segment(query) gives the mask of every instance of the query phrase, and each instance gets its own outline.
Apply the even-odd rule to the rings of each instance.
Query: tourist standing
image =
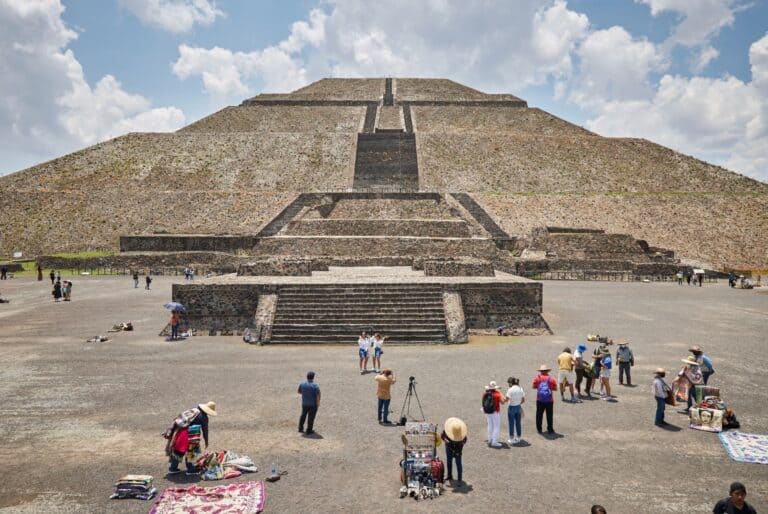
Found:
[[[573,385],[574,381],[573,375],[574,359],[570,348],[566,347],[561,354],[557,357],[558,365],[558,376],[557,380],[562,401],[565,401],[564,394],[565,388],[568,387],[571,398],[571,402],[579,402],[582,400],[575,398]]]
[[[174,340],[178,338],[178,332],[180,320],[180,315],[178,311],[174,310],[171,315],[170,321],[171,331],[171,340]]]
[[[502,446],[498,441],[500,430],[500,412],[501,404],[506,403],[507,399],[502,396],[495,381],[491,381],[485,388],[482,398],[482,407],[487,419],[487,424],[488,446],[498,448]]]
[[[314,382],[315,376],[315,371],[309,371],[306,376],[306,381],[300,384],[297,391],[301,396],[302,408],[298,426],[298,432],[310,435],[314,433],[314,423],[321,399],[321,394],[319,386]],[[305,420],[307,428],[305,433],[304,427]]]
[[[7,279],[8,267],[4,265],[2,266],[0,266],[0,280],[5,280]]]
[[[656,402],[655,426],[662,426],[666,425],[664,418],[667,397],[671,387],[663,380],[666,374],[666,370],[662,368],[657,368],[655,372],[654,379],[652,385],[652,389]]]
[[[703,385],[703,379],[700,366],[693,356],[690,356],[685,359],[681,359],[684,365],[678,373],[677,378],[672,382],[677,391],[676,396],[687,401],[687,405],[686,412],[690,412],[695,394],[695,385]]]
[[[683,284],[683,275],[682,271],[678,271],[676,275],[678,284],[680,286],[684,285]]]
[[[55,271],[53,270],[51,270],[49,274],[50,280],[52,285],[54,285],[55,281]]]
[[[704,353],[700,346],[695,345],[688,349],[693,355],[696,360],[699,364],[702,372],[703,384],[707,386],[709,377],[714,373],[714,371],[711,359]]]
[[[547,433],[554,434],[553,423],[553,407],[554,397],[553,392],[557,387],[555,380],[549,374],[551,368],[543,364],[539,367],[537,376],[533,379],[533,389],[537,390],[536,405],[536,427],[538,433],[542,433],[542,418],[546,412],[547,421]]]
[[[56,281],[54,284],[52,294],[55,302],[59,302],[62,296],[62,286],[60,281]]]
[[[692,272],[688,271],[687,270],[685,275],[686,277],[687,285],[690,286],[691,284]]]
[[[369,351],[371,344],[370,338],[368,337],[367,332],[363,331],[360,335],[358,339],[359,355],[359,364],[360,374],[365,374],[367,371],[367,365],[369,357]]]
[[[207,450],[209,443],[209,416],[217,416],[215,401],[210,401],[187,410],[182,413],[174,420],[174,424],[163,434],[168,440],[166,447],[166,453],[169,457],[168,475],[180,473],[179,464],[184,459],[188,475],[195,475],[200,474],[195,462],[201,456],[200,441],[201,435]]]
[[[624,376],[626,373],[626,378],[627,386],[631,386],[631,369],[634,365],[634,358],[633,353],[627,342],[619,342],[616,354],[616,361],[618,362],[619,370],[619,382],[622,386],[624,382]]]
[[[506,397],[509,404],[508,409],[509,437],[508,444],[512,445],[516,444],[522,440],[521,430],[522,410],[522,405],[525,401],[525,395],[524,390],[520,387],[518,378],[514,377],[508,377],[508,383],[509,387],[506,394]]]
[[[463,448],[467,441],[467,428],[465,423],[459,418],[452,417],[447,419],[444,424],[444,429],[441,434],[441,438],[445,443],[446,452],[447,480],[453,481],[453,462],[455,461],[457,473],[457,478],[458,482],[463,482],[462,454]]]
[[[601,389],[602,393],[600,398],[604,400],[609,400],[613,398],[611,393],[610,382],[612,363],[610,353],[606,348],[602,356],[600,373]]]
[[[134,271],[132,276],[134,283],[134,288],[138,288],[139,284],[139,275],[137,271]]]
[[[373,361],[373,371],[378,373],[381,369],[381,356],[383,353],[383,345],[386,338],[381,336],[380,333],[375,333],[372,339]]]
[[[587,350],[586,344],[580,343],[576,348],[576,350],[573,355],[576,380],[575,381],[575,386],[577,393],[580,398],[582,397],[581,385],[585,375],[585,369],[590,366],[584,361],[584,354]],[[588,396],[590,396],[591,380],[588,376],[587,379],[586,391]]]
[[[391,369],[385,369],[374,377],[377,384],[378,414],[378,420],[379,424],[390,424],[388,419],[390,402],[391,400],[391,386],[397,381]]]
[[[145,290],[151,290],[151,287],[152,279],[151,277],[148,273],[145,277]]]
[[[71,281],[65,281],[64,284],[65,284],[65,288],[64,301],[71,301],[72,295],[72,285],[73,285]]]
[[[729,497],[718,501],[713,510],[713,514],[736,514],[740,513],[747,514],[756,514],[756,510],[745,501],[747,493],[745,486],[739,482],[733,482],[730,486],[729,493]]]

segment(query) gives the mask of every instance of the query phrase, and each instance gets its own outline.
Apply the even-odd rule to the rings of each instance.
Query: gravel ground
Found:
[[[470,435],[464,458],[465,488],[450,490],[444,497],[425,503],[398,499],[399,428],[376,424],[374,375],[359,375],[355,347],[262,347],[246,345],[234,337],[197,337],[181,342],[166,342],[156,335],[168,319],[161,305],[170,299],[171,278],[156,278],[151,292],[133,288],[129,277],[76,277],[73,302],[56,304],[50,299],[50,284],[25,277],[0,283],[0,291],[12,303],[0,305],[0,454],[6,471],[0,489],[0,506],[11,512],[147,512],[150,502],[107,500],[115,480],[124,473],[154,474],[159,489],[172,484],[165,477],[162,431],[179,411],[210,399],[217,401],[220,415],[211,421],[211,445],[251,455],[261,469],[241,479],[264,479],[273,461],[289,474],[267,488],[267,512],[427,511],[432,512],[588,512],[591,503],[602,503],[610,513],[708,512],[734,479],[746,483],[749,501],[761,512],[768,508],[768,466],[741,464],[728,458],[716,435],[685,429],[684,416],[668,409],[667,418],[682,430],[665,432],[652,426],[654,403],[649,392],[652,370],[659,365],[676,370],[691,343],[703,345],[717,369],[710,383],[719,386],[747,432],[768,433],[766,402],[768,293],[728,289],[724,283],[697,288],[669,284],[544,282],[545,317],[555,335],[518,338],[475,337],[467,346],[389,347],[382,360],[400,379],[394,388],[393,417],[398,417],[409,374],[417,377],[417,388],[427,419],[440,423],[452,415],[467,421]],[[496,450],[487,447],[480,398],[484,384],[493,379],[502,384],[509,375],[521,376],[532,402],[530,383],[540,362],[554,365],[556,354],[594,332],[630,340],[635,353],[634,388],[614,386],[618,402],[555,403],[555,428],[563,437],[549,440],[535,434],[532,408],[527,408],[522,434],[530,445]],[[299,405],[295,388],[308,369],[314,369],[324,397],[315,426],[321,437],[307,440],[295,431]],[[135,322],[135,332],[113,334],[110,342],[89,345],[85,340],[126,319]]]

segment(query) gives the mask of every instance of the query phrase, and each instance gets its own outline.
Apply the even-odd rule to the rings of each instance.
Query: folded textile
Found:
[[[157,493],[157,489],[153,487],[146,491],[125,491],[119,490],[114,493],[110,497],[110,499],[137,499],[146,501],[154,498]]]

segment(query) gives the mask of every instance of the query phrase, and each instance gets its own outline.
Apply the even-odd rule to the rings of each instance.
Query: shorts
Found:
[[[610,378],[611,374],[611,370],[606,368],[602,368],[600,372],[600,377],[603,378]]]
[[[359,350],[359,358],[363,359],[368,357],[368,350],[361,348]]]
[[[573,372],[569,371],[559,370],[557,380],[558,384],[573,384],[574,382]]]
[[[383,349],[379,347],[375,347],[374,350],[374,356],[375,358],[379,358],[383,353]]]

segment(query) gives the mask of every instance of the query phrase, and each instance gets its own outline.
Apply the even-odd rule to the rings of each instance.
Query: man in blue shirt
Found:
[[[302,409],[298,427],[298,431],[310,435],[314,433],[313,427],[320,401],[321,395],[319,386],[314,382],[315,374],[314,370],[307,373],[307,380],[299,385],[297,393],[301,395],[302,401]],[[306,420],[308,429],[304,432],[304,424]]]
[[[709,377],[714,373],[714,370],[711,359],[708,356],[704,354],[702,348],[696,345],[695,345],[688,349],[694,356],[701,368],[704,384],[707,385]]]

